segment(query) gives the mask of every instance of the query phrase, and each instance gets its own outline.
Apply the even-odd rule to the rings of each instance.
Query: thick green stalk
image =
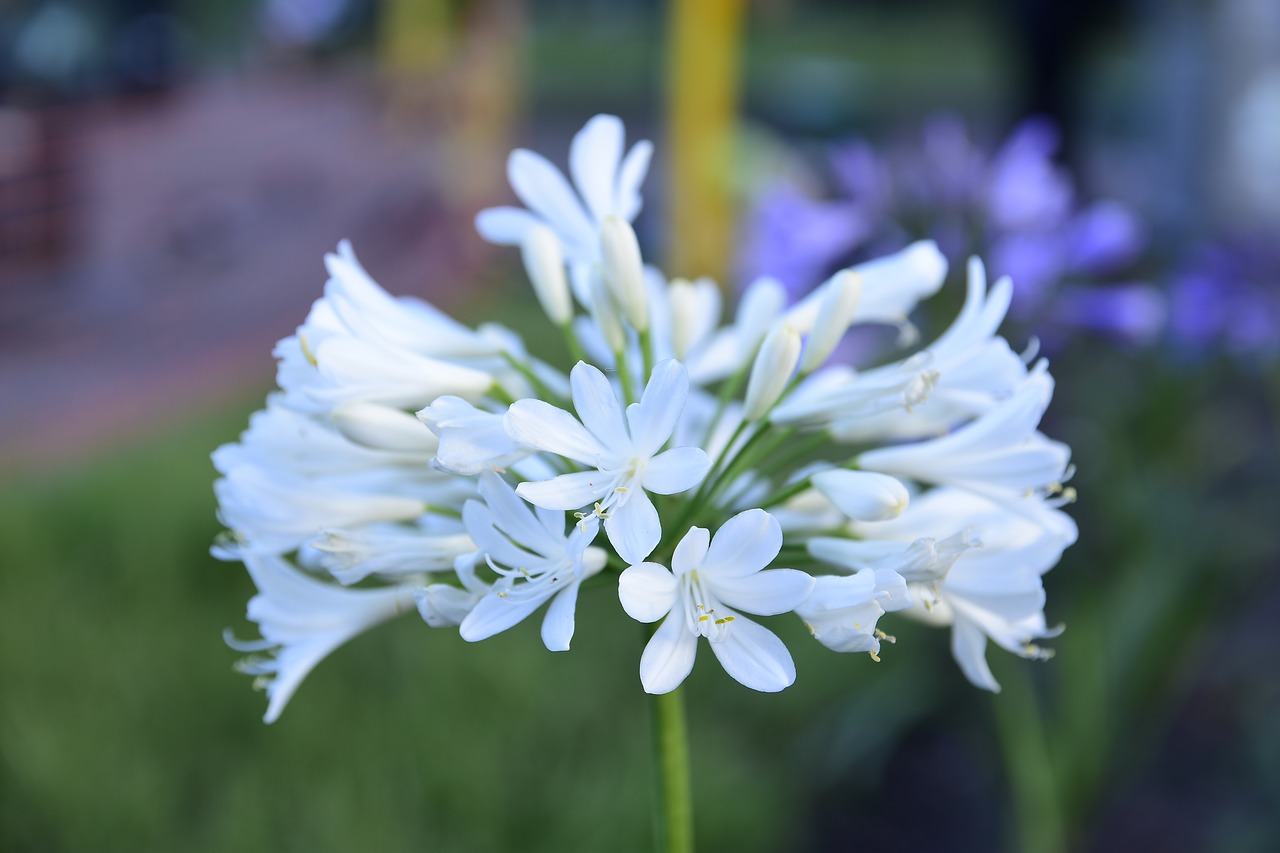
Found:
[[[693,817],[686,722],[681,688],[653,697],[652,715],[654,748],[657,767],[657,787],[655,805],[655,849],[661,853],[690,853],[694,850]]]

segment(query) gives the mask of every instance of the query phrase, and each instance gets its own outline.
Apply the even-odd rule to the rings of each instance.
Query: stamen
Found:
[[[318,362],[308,343],[307,338],[305,334],[299,334],[298,337],[300,348],[306,359],[313,367],[318,367]]]
[[[874,636],[879,640],[893,644],[896,644],[896,637],[888,634],[882,630],[877,628],[874,633]]]

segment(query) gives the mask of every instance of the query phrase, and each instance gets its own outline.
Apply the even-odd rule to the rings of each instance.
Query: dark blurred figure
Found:
[[[1001,18],[1011,26],[1010,43],[1019,54],[1025,72],[1021,80],[1022,90],[1016,116],[1044,115],[1054,119],[1059,126],[1068,129],[1068,146],[1076,110],[1072,93],[1079,93],[1079,60],[1090,39],[1106,29],[1123,21],[1132,4],[1123,0],[1078,0],[1071,2],[1056,0],[1000,0]]]

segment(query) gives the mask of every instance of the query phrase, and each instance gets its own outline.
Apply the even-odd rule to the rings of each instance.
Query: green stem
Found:
[[[1040,710],[1024,665],[1009,668],[1011,674],[1002,676],[1003,692],[992,699],[997,733],[1009,777],[1019,838],[1019,849],[1059,853],[1068,849],[1065,828]]]
[[[560,328],[563,334],[572,359],[575,364],[580,361],[584,362],[588,360],[586,355],[573,329],[572,321],[564,323]]]
[[[678,688],[672,692],[654,695],[652,717],[654,746],[658,772],[655,817],[655,848],[661,853],[690,853],[694,850],[693,821],[687,733],[682,693]]]
[[[527,380],[540,398],[554,405],[558,402],[563,402],[529,366],[519,361],[510,353],[504,351],[502,355],[509,365]]]

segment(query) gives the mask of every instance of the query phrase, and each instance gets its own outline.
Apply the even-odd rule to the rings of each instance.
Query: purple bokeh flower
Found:
[[[1139,217],[1116,200],[1080,205],[1071,174],[1054,159],[1060,144],[1059,130],[1045,118],[1023,121],[995,151],[974,144],[964,123],[952,116],[938,116],[926,122],[918,139],[879,150],[862,140],[837,144],[830,150],[831,197],[816,200],[794,185],[776,183],[759,193],[748,218],[739,269],[744,281],[766,274],[777,278],[797,297],[845,265],[899,249],[916,238],[933,238],[957,270],[974,253],[988,259],[994,275],[1010,275],[1015,285],[1011,316],[1046,330],[1048,344],[1060,343],[1079,330],[1131,343],[1148,343],[1158,335],[1167,314],[1161,293],[1139,281],[1105,286],[1102,282],[1124,274],[1144,252],[1147,237]]]
[[[1280,354],[1280,246],[1273,235],[1235,235],[1218,242],[1196,247],[1171,281],[1169,331],[1173,343],[1184,355],[1202,356],[1218,348],[1240,358],[1273,360]]]

